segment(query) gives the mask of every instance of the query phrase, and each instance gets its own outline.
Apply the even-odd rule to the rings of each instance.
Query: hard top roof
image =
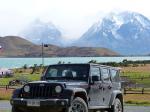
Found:
[[[85,65],[94,66],[98,66],[103,67],[110,68],[118,70],[122,69],[119,67],[114,67],[100,64],[90,63],[68,63],[66,64],[58,64],[48,65],[51,66],[64,65]]]

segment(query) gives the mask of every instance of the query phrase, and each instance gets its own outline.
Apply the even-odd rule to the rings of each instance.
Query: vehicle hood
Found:
[[[66,81],[60,80],[50,80],[46,81],[34,81],[29,83],[32,84],[39,84],[37,83],[42,84],[40,83],[49,84],[57,84],[55,85],[60,84],[66,87],[67,88],[76,88],[74,87],[81,88],[87,88],[88,87],[88,83],[85,81],[68,81],[64,80]]]

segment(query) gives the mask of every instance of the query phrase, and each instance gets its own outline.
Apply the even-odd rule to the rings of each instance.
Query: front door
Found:
[[[109,106],[110,101],[112,93],[112,88],[113,90],[112,85],[112,84],[110,76],[110,72],[109,68],[103,68],[102,66],[101,71],[102,80],[103,84],[102,82],[103,90],[103,98],[104,104],[105,106]]]
[[[102,106],[103,105],[102,98],[103,93],[102,90],[102,84],[101,80],[100,80],[96,82],[95,82],[92,84],[90,84],[89,93],[88,92],[89,98],[89,106]],[[102,79],[100,77],[100,68],[96,66],[92,66],[90,72],[92,73],[90,74],[92,78],[92,76],[99,76],[99,79]]]

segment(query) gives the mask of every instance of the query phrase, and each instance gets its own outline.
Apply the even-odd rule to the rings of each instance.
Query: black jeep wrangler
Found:
[[[93,112],[98,111],[119,112],[123,112],[123,96],[121,90],[121,85],[119,79],[119,74],[120,70],[117,68],[96,64],[59,64],[57,65],[51,65],[47,68],[45,72],[41,78],[41,81],[29,82],[31,83],[26,84],[21,88],[14,91],[12,98],[10,102],[12,106],[12,112]]]

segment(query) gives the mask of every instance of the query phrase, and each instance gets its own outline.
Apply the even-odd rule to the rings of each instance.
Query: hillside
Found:
[[[40,45],[36,45],[22,38],[15,36],[8,36],[4,37],[0,37],[0,46],[2,46],[2,51],[1,49],[0,56],[3,57],[40,57],[41,55],[41,49],[42,49]],[[61,56],[59,57],[72,56],[105,56],[114,56],[119,55],[119,54],[115,52],[105,48],[100,48],[82,47],[66,47],[64,48],[52,45],[48,45],[50,46],[44,48],[44,55],[47,57],[54,57]]]
[[[7,36],[5,37],[0,37],[0,45],[2,46],[2,50],[0,55],[3,56],[13,56],[11,57],[16,56],[22,56],[27,53],[28,53],[31,48],[37,46],[28,41],[19,37],[13,36]]]

